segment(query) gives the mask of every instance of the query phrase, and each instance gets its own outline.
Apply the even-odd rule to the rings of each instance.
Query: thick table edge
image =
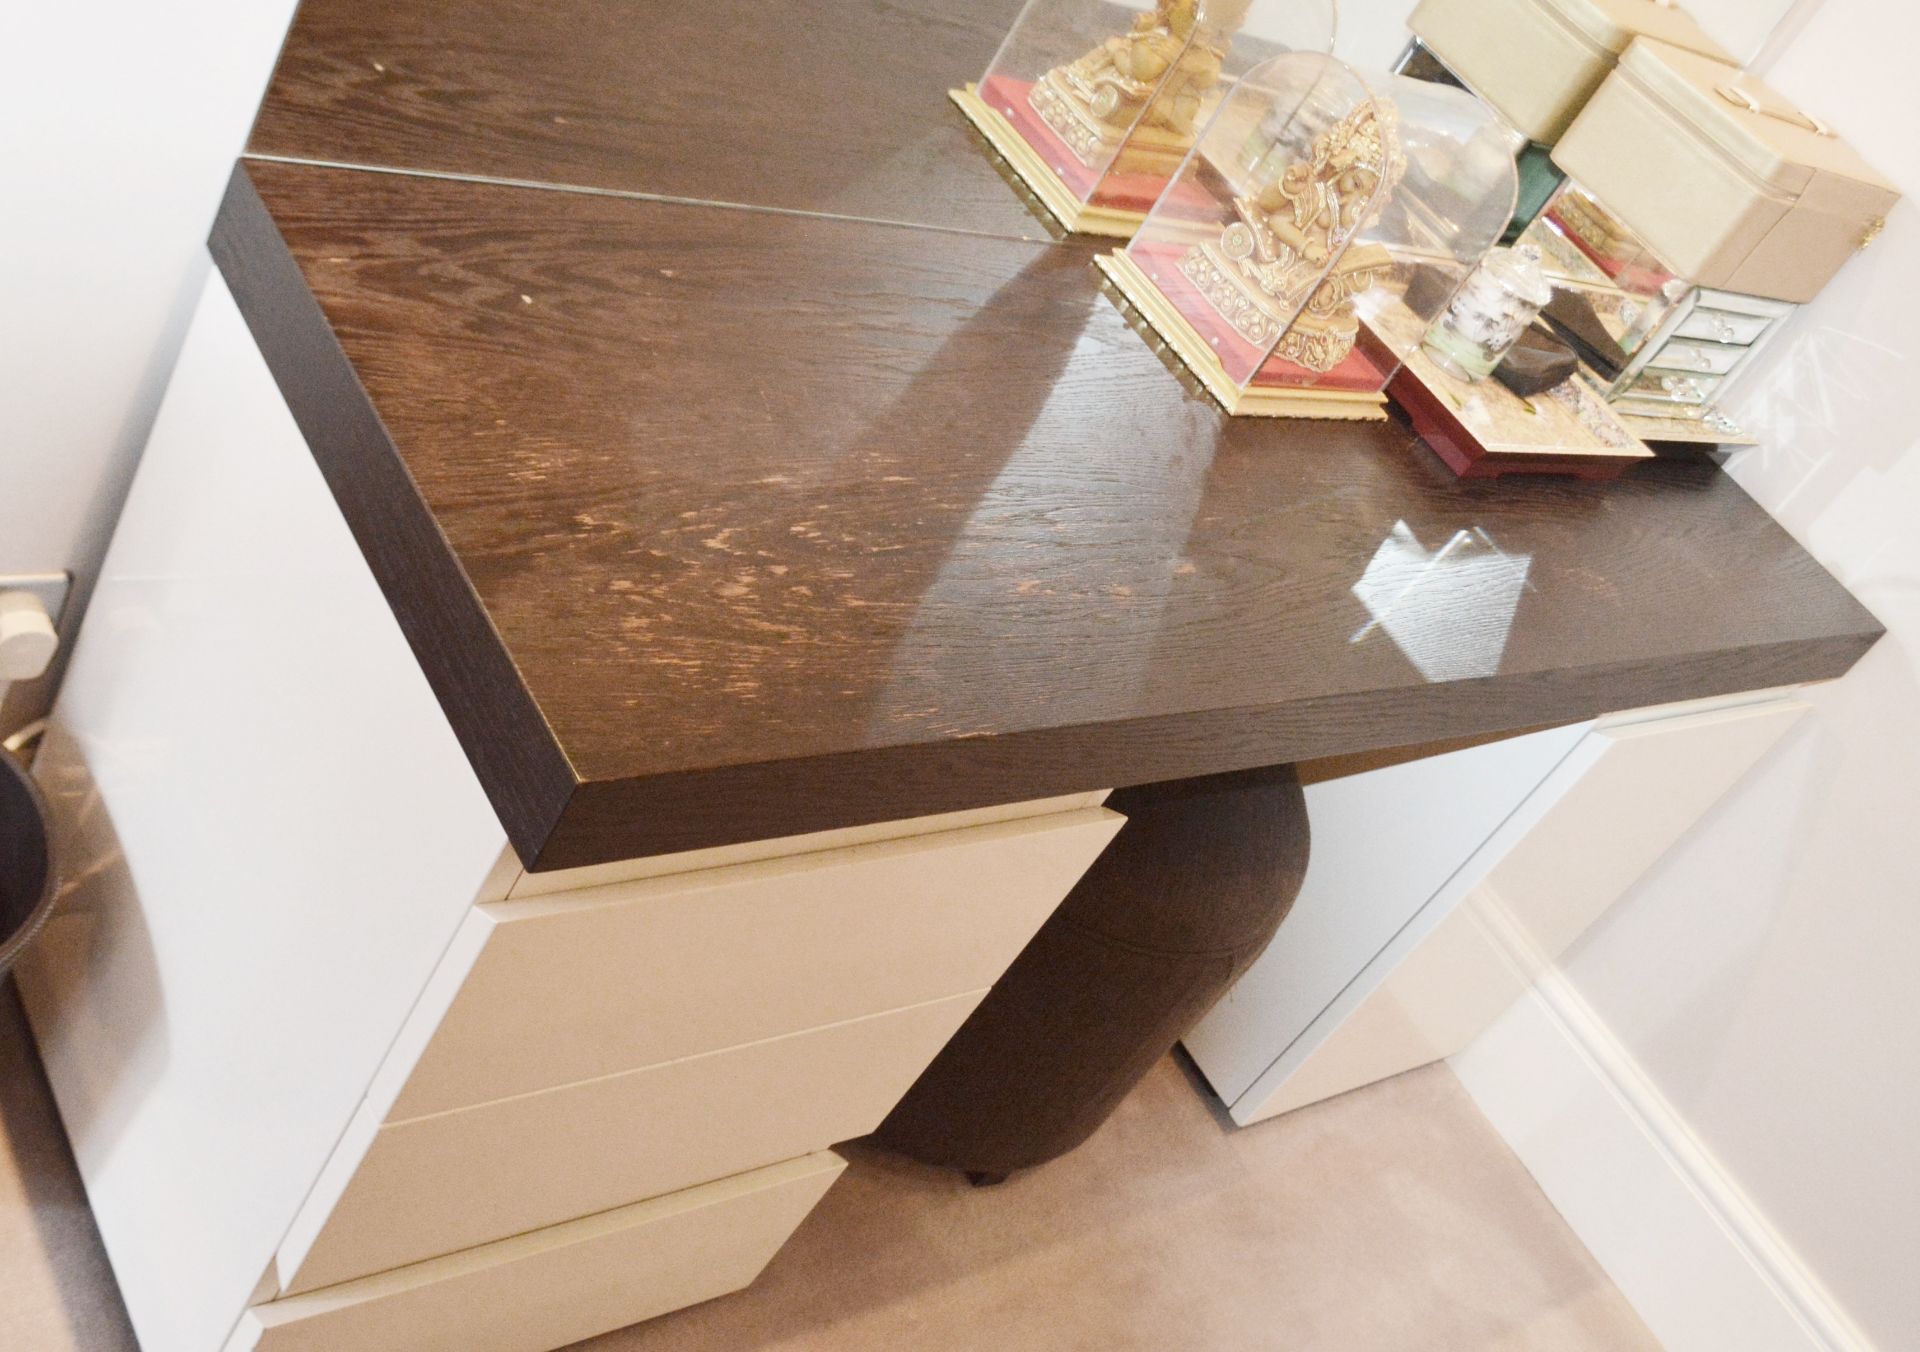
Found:
[[[1050,797],[1580,721],[1609,713],[1833,679],[1846,674],[1881,636],[1877,624],[1854,632],[1669,658],[1653,658],[1522,676],[1511,674],[1294,701],[1281,705],[1197,711],[1109,723],[1037,729],[647,776],[585,782],[529,872],[535,873]]]
[[[541,855],[579,785],[568,759],[524,683],[477,595],[408,472],[397,449],[252,181],[245,158],[237,161],[209,236],[208,248],[366,561],[500,821],[522,859]]]
[[[237,166],[210,240],[215,259],[431,686],[528,872],[541,873],[1077,793],[1581,720],[1614,711],[1837,678],[1850,669],[1884,632],[1863,608],[1811,637],[1544,671],[1510,671],[1463,681],[1356,691],[1248,707],[1183,710],[1121,720],[969,735],[934,735],[917,742],[604,778],[569,761],[424,501],[241,160]]]

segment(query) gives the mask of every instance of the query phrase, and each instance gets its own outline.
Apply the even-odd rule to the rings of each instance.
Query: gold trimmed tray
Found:
[[[1231,415],[1366,421],[1385,421],[1385,392],[1327,391],[1256,385],[1243,389],[1228,376],[1213,349],[1124,252],[1117,250],[1094,260],[1101,271],[1170,347],[1210,395]]]
[[[1417,433],[1440,458],[1464,478],[1493,477],[1509,473],[1542,473],[1608,480],[1655,456],[1586,379],[1577,373],[1555,388],[1532,396],[1517,395],[1495,378],[1467,382],[1443,371],[1421,347],[1410,351],[1388,387],[1393,399],[1407,412]]]
[[[965,88],[951,90],[948,95],[1058,222],[1069,232],[1130,240],[1145,219],[1145,213],[1087,204],[1079,200],[1046,162],[1004,116],[978,97],[976,85],[969,83]]]

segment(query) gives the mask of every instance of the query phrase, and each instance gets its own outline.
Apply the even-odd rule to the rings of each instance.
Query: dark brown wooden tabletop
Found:
[[[1054,240],[1003,181],[943,92],[985,66],[1013,4],[907,3],[465,5],[308,0],[254,137],[243,163],[215,231],[215,256],[523,860],[551,868],[1590,717],[1611,710],[1839,676],[1874,642],[1880,626],[1724,474],[1705,462],[1658,462],[1613,485],[1546,479],[1459,482],[1401,425],[1229,419],[1154,353],[1100,288],[1089,245]]]
[[[707,0],[688,4],[618,0],[462,0],[458,5],[378,0],[308,0],[301,7],[248,148],[256,154],[555,184],[929,225],[1043,239],[1056,229],[1021,204],[945,97],[946,90],[981,76],[1020,8],[1019,0]]]

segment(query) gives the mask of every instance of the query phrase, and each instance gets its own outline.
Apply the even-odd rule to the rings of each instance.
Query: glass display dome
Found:
[[[980,82],[952,96],[1053,215],[1069,230],[1128,238],[1179,167],[1226,90],[1249,68],[1280,53],[1331,51],[1336,22],[1335,0],[1039,0],[1029,0]]]
[[[1324,54],[1293,53],[1258,64],[1227,94],[1128,248],[1101,261],[1110,278],[1229,412],[1348,418],[1382,418],[1387,384],[1507,225],[1515,205],[1517,135],[1484,104],[1464,91],[1387,73],[1362,72]]]

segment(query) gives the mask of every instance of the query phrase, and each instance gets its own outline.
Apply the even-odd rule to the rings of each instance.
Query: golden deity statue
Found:
[[[1223,228],[1219,240],[1194,247],[1179,264],[1182,272],[1238,334],[1259,348],[1280,342],[1273,350],[1288,360],[1321,374],[1338,365],[1354,349],[1359,327],[1352,298],[1382,280],[1393,261],[1380,245],[1350,246],[1354,236],[1378,219],[1405,171],[1396,106],[1382,97],[1366,101],[1314,139],[1308,157],[1289,164],[1280,177],[1255,194],[1234,198],[1236,220]]]
[[[1251,0],[1158,0],[1155,9],[1138,17],[1128,32],[1110,38],[1075,61],[1049,71],[1033,86],[1028,103],[1085,166],[1121,172],[1170,176],[1193,143],[1206,98],[1218,86],[1229,41]]]

